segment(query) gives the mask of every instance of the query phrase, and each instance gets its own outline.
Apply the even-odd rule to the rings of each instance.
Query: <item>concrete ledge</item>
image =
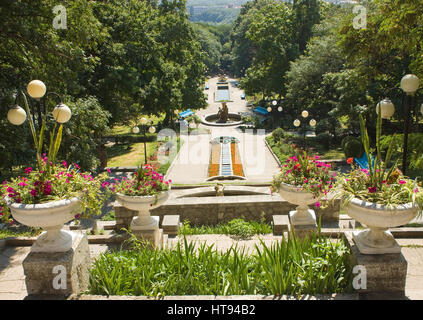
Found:
[[[276,296],[252,295],[240,295],[224,296],[202,295],[171,296],[167,296],[159,298],[143,296],[112,296],[90,295],[71,295],[68,300],[181,300],[179,301],[188,300],[236,300],[263,300],[267,301],[276,300],[324,300],[359,300],[359,295],[355,293],[352,294],[324,294],[312,296],[311,295],[293,296],[286,295]]]
[[[273,235],[282,235],[285,233],[283,232],[288,232],[290,228],[289,227],[290,222],[289,221],[289,217],[286,215],[274,215],[273,218]]]

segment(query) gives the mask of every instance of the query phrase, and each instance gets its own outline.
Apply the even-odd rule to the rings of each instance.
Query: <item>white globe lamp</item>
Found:
[[[59,103],[53,110],[53,116],[55,120],[59,123],[65,123],[69,121],[71,117],[72,113],[69,107],[62,103]]]
[[[45,95],[46,91],[46,87],[44,83],[42,81],[38,80],[32,80],[27,86],[27,91],[30,96],[35,99],[39,99]]]
[[[25,110],[21,107],[17,105],[16,105],[10,109],[7,114],[7,118],[10,123],[14,125],[21,125],[26,119],[26,115],[27,117]]]
[[[415,93],[418,90],[419,86],[419,78],[416,76],[412,74],[406,74],[401,80],[401,89],[407,94],[411,95]]]
[[[379,110],[381,110],[381,118],[386,119],[387,119],[391,118],[395,111],[395,107],[391,100],[387,98],[385,98],[377,104],[376,109],[376,113],[379,114]]]

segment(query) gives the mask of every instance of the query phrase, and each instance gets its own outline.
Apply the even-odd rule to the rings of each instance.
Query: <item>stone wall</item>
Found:
[[[296,206],[291,204],[284,200],[278,195],[251,195],[247,196],[202,197],[192,197],[171,199],[165,204],[150,211],[152,215],[158,216],[171,215],[175,214],[180,215],[181,221],[188,219],[194,225],[214,225],[221,222],[226,222],[236,218],[243,218],[246,220],[260,220],[263,216],[265,221],[271,223],[273,215],[287,215],[289,211],[294,210]],[[322,215],[322,221],[338,221],[339,215],[339,200],[325,209],[314,208],[317,220]]]

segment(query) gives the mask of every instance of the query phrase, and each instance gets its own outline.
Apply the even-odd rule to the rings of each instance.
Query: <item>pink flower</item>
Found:
[[[32,189],[30,192],[30,194],[34,197],[35,197],[37,193],[35,189]]]
[[[407,183],[406,182],[405,180],[400,180],[398,181],[400,185],[401,183],[402,185]]]
[[[64,159],[62,162],[62,165],[65,167],[67,167],[67,163]]]
[[[377,187],[375,186],[373,187],[369,187],[368,190],[370,193],[375,193],[377,191]]]
[[[314,206],[315,205],[318,209],[319,208],[321,204],[319,203],[321,202],[315,202]]]
[[[362,169],[360,170],[366,174],[368,174],[369,171],[366,169]]]
[[[416,188],[414,189],[414,193],[416,193],[420,190],[417,188]]]
[[[106,168],[106,171],[109,173],[111,173],[111,170],[108,168]]]
[[[76,214],[74,217],[75,219],[79,219],[80,218],[80,214]]]
[[[29,167],[25,169],[26,174],[30,174],[32,170],[32,169],[33,168]]]

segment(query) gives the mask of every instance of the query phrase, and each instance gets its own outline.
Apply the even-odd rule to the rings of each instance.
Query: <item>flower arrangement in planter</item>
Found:
[[[108,184],[107,182],[102,186],[105,186],[115,193],[117,200],[125,207],[129,209],[138,211],[138,216],[132,221],[131,226],[132,229],[139,227],[145,228],[149,226],[154,229],[158,226],[158,222],[150,216],[149,211],[151,207],[160,205],[168,199],[172,180],[165,180],[163,176],[154,170],[152,166],[147,164],[139,167],[132,178],[123,178],[119,181],[117,178],[115,183]]]
[[[309,205],[314,203],[317,208],[322,206],[320,199],[332,189],[335,181],[336,173],[331,172],[332,165],[319,160],[319,156],[309,157],[305,151],[302,155],[294,156],[287,159],[285,164],[281,165],[281,172],[274,176],[271,187],[271,192],[279,192],[281,196],[289,202],[298,205],[295,211],[290,212],[291,223],[299,225],[314,225],[316,222],[314,211],[308,208]]]
[[[381,126],[381,113],[377,117],[376,144],[376,154],[373,163],[370,155],[372,151],[368,135],[363,117],[359,114],[362,140],[369,164],[368,170],[355,167],[351,158],[346,161],[351,164],[352,168],[350,172],[341,176],[338,180],[334,197],[342,199],[342,205],[350,216],[367,226],[368,229],[354,233],[354,239],[361,253],[370,254],[399,253],[401,249],[387,228],[405,225],[414,218],[423,207],[423,193],[416,180],[412,180],[404,176],[397,166],[397,162],[392,166],[388,168],[393,148],[392,140],[387,151],[384,163],[382,160],[380,148]]]
[[[81,172],[77,164],[68,166],[66,162],[57,163],[56,158],[61,143],[63,124],[69,120],[71,115],[69,108],[61,103],[53,110],[53,116],[56,122],[50,136],[50,142],[47,155],[42,153],[44,132],[46,127],[46,114],[44,115],[39,132],[36,131],[25,94],[21,92],[24,99],[25,107],[36,151],[37,168],[25,168],[25,176],[21,176],[2,183],[0,190],[1,197],[0,202],[2,221],[13,221],[10,216],[26,226],[42,228],[47,231],[42,233],[30,250],[36,252],[65,252],[71,248],[74,240],[77,235],[72,232],[61,230],[63,224],[77,217],[82,217],[100,213],[103,202],[107,195],[99,192],[101,181],[107,177],[106,173],[95,177],[88,173]],[[42,97],[45,92],[45,85],[44,92],[38,98]]]

